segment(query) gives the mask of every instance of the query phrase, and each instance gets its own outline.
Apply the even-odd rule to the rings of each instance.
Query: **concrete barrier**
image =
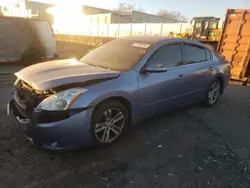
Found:
[[[70,42],[75,43],[82,44],[90,46],[99,46],[112,40],[116,38],[109,37],[105,37],[89,36],[72,35],[66,35],[58,34],[56,35],[55,36],[57,41]]]

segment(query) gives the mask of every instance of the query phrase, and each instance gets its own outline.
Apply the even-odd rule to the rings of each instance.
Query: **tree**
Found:
[[[181,12],[175,11],[162,10],[160,11],[159,11],[157,15],[162,16],[160,17],[164,17],[170,19],[177,20],[183,22],[187,22],[188,20],[185,16],[180,13]]]
[[[141,7],[136,8],[138,7],[134,4],[122,3],[121,3],[119,3],[118,6],[117,10],[121,11],[124,10],[133,10],[141,12],[144,12],[144,9]]]

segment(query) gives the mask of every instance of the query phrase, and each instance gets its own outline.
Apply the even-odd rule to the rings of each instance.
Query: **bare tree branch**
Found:
[[[121,11],[122,10],[133,10],[141,12],[145,12],[143,8],[141,7],[140,7],[136,8],[138,7],[134,4],[122,3],[119,3],[118,6],[117,10]]]
[[[188,20],[185,16],[180,13],[181,12],[175,11],[162,10],[160,11],[159,11],[157,15],[170,19],[178,20],[179,21],[183,22],[187,22]]]

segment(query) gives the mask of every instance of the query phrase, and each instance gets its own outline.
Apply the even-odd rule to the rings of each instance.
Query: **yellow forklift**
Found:
[[[220,39],[220,35],[221,31],[218,27],[220,18],[212,17],[194,17],[191,22],[191,25],[193,25],[192,38],[192,39],[205,40],[210,40],[217,41]]]
[[[218,42],[220,38],[221,33],[221,29],[218,28],[220,18],[212,17],[195,17],[191,20],[190,25],[191,27],[190,32],[179,33],[177,34],[170,33],[169,36],[170,37],[185,38],[187,39],[198,40],[203,43],[212,47],[215,49],[217,48]]]

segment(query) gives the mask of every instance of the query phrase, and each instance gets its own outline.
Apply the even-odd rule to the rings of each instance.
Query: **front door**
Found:
[[[190,92],[188,87],[184,87],[183,84],[186,78],[185,75],[185,69],[183,65],[182,47],[182,43],[176,43],[164,45],[157,49],[149,59],[146,63],[148,68],[165,68],[168,70],[165,72],[156,72],[152,73],[148,72],[139,74],[138,77],[139,88],[138,95],[140,115],[143,116],[156,113],[166,108],[170,108],[184,101],[183,101],[185,94]]]

